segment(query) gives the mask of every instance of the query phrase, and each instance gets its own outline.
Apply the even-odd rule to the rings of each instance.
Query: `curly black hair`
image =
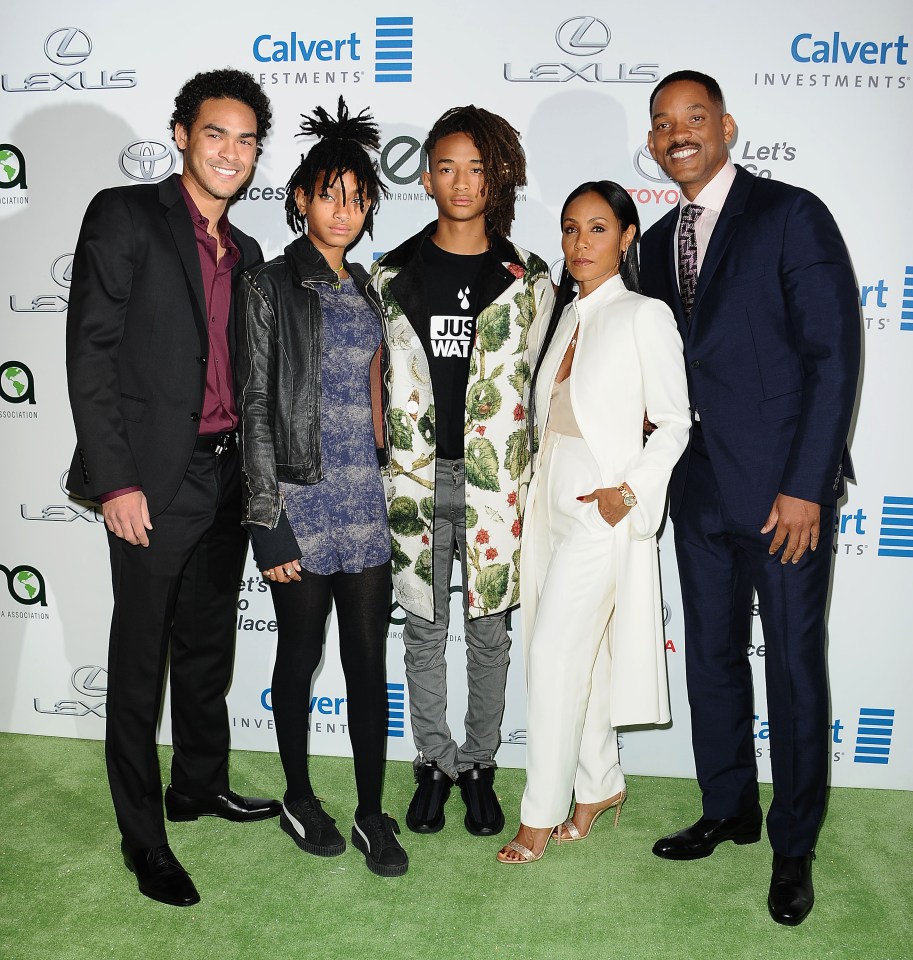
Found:
[[[285,206],[288,225],[294,232],[304,232],[306,222],[297,205],[296,191],[300,188],[309,199],[313,199],[318,190],[325,191],[339,179],[345,201],[345,188],[341,181],[342,175],[347,172],[354,174],[364,209],[364,197],[371,201],[363,228],[373,237],[373,218],[381,197],[389,194],[381,180],[377,164],[369,155],[368,150],[378,151],[380,144],[380,131],[367,109],[363,109],[357,116],[351,116],[343,97],[339,96],[335,120],[321,105],[315,108],[313,116],[302,114],[299,136],[317,136],[320,140],[301,158],[301,162],[292,174],[287,185]]]
[[[250,73],[230,68],[197,73],[183,85],[175,99],[175,108],[171,118],[170,125],[173,135],[176,124],[181,124],[188,133],[198,116],[202,103],[208,99],[234,99],[250,107],[256,115],[257,157],[262,151],[262,145],[271,125],[272,113],[269,99]]]
[[[424,148],[430,166],[433,148],[440,139],[460,132],[470,137],[479,151],[484,173],[486,192],[486,230],[507,238],[514,220],[517,189],[527,184],[526,158],[521,146],[519,132],[502,117],[472,104],[449,109],[433,125],[424,144]]]

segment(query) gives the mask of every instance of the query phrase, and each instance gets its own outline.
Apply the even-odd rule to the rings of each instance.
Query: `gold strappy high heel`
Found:
[[[542,858],[554,833],[554,828],[546,837],[545,843],[540,851],[537,855],[529,848],[519,842],[516,838],[508,843],[498,852],[497,856],[498,862],[506,865],[525,864],[537,861]],[[519,854],[522,859],[505,859],[501,857],[504,850],[511,850]]]
[[[614,823],[613,827],[617,829],[621,812],[621,808],[626,798],[626,789],[609,798],[600,805],[589,824],[586,833],[581,834],[572,818],[568,818],[564,823],[555,828],[553,835],[557,843],[574,841],[586,839],[590,832],[594,823],[606,810],[615,808]],[[562,836],[562,830],[566,832],[567,836]]]

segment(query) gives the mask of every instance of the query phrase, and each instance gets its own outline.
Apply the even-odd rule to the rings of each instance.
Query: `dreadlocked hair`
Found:
[[[429,133],[424,145],[430,166],[433,149],[439,140],[451,135],[461,133],[468,135],[479,151],[483,167],[486,195],[485,219],[487,232],[508,238],[515,216],[516,191],[527,184],[526,158],[521,146],[519,132],[502,117],[474,105],[450,108],[437,120]]]
[[[636,228],[635,235],[619,263],[618,272],[627,289],[637,293],[641,292],[637,249],[641,234],[639,217],[636,205],[627,190],[613,181],[604,180],[585,182],[573,190],[566,199],[562,207],[559,223],[563,224],[567,209],[574,200],[587,193],[596,193],[609,204],[618,222],[619,235],[623,233],[633,224]],[[539,350],[531,381],[527,426],[530,451],[534,455],[536,446],[535,401],[536,385],[542,363],[554,336],[564,310],[576,294],[576,283],[564,261],[550,316]]]
[[[388,196],[388,191],[381,181],[377,164],[369,155],[368,150],[377,151],[380,146],[380,131],[367,109],[362,110],[357,116],[352,116],[342,96],[338,100],[336,119],[320,106],[316,107],[312,116],[302,114],[299,136],[315,136],[320,139],[301,159],[301,163],[292,174],[287,186],[285,207],[287,223],[294,232],[304,232],[306,222],[298,207],[295,195],[299,187],[310,200],[319,192],[327,191],[338,179],[345,200],[345,188],[342,182],[342,175],[350,171],[355,177],[363,210],[365,200],[371,201],[363,228],[373,237],[373,217],[382,196]]]

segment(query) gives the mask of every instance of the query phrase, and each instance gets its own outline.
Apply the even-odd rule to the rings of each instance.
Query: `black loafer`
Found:
[[[814,893],[811,875],[811,863],[816,858],[813,852],[803,856],[786,856],[774,853],[768,907],[771,917],[778,923],[790,926],[801,924],[814,906]]]
[[[692,826],[660,839],[653,845],[652,852],[658,857],[669,860],[693,860],[708,857],[720,843],[730,840],[739,845],[754,843],[760,841],[763,817],[759,806],[756,811],[749,815],[719,819],[710,819],[702,817]]]
[[[236,822],[247,822],[268,819],[279,815],[283,807],[277,800],[242,796],[229,790],[222,794],[200,798],[195,798],[179,793],[169,784],[164,796],[166,815],[171,822],[181,822],[197,820],[201,816],[213,816]]]
[[[281,829],[288,834],[301,849],[314,855],[328,857],[340,855],[345,852],[345,840],[335,825],[335,820],[323,810],[320,799],[315,797],[305,797],[292,802],[284,801],[280,818]]]
[[[179,862],[168,845],[149,848],[129,848],[123,841],[121,847],[125,864],[129,870],[135,874],[140,892],[148,898],[173,906],[190,906],[200,902],[200,897],[189,875]]]
[[[415,778],[418,785],[406,815],[406,824],[411,831],[419,833],[435,833],[441,830],[445,824],[444,807],[453,785],[452,779],[433,762],[427,760],[416,769]]]
[[[378,876],[387,877],[401,876],[408,871],[408,855],[397,839],[400,829],[396,821],[384,812],[359,819],[355,819],[351,836],[353,845],[365,855],[366,863],[369,870]]]
[[[474,835],[481,836],[495,835],[503,829],[505,822],[504,814],[493,788],[495,769],[491,767],[485,767],[477,763],[470,769],[461,772],[457,779],[467,811],[464,821],[467,831]]]

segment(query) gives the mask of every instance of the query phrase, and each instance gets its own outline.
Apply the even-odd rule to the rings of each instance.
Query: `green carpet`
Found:
[[[243,826],[212,819],[169,825],[170,843],[200,889],[202,903],[183,910],[142,898],[121,862],[100,743],[0,734],[0,776],[6,795],[0,839],[0,960],[178,960],[273,960],[509,958],[764,960],[768,958],[908,960],[913,956],[913,894],[903,866],[913,850],[913,793],[833,788],[814,870],[817,903],[808,921],[794,929],[772,923],[765,908],[771,854],[766,842],[740,847],[724,843],[711,858],[690,863],[665,863],[649,852],[655,837],[691,822],[698,813],[697,788],[693,781],[632,776],[618,831],[603,817],[585,842],[549,848],[540,863],[504,867],[494,860],[498,847],[513,835],[523,779],[522,771],[499,770],[497,784],[509,824],[500,838],[474,838],[463,829],[460,794],[450,796],[445,830],[431,837],[414,836],[403,825],[413,786],[408,763],[388,763],[384,807],[400,820],[411,863],[405,878],[381,879],[367,872],[362,856],[350,846],[342,857],[323,860],[300,852],[272,820]],[[311,779],[348,839],[355,802],[351,760],[314,758]],[[237,751],[231,757],[232,787],[242,793],[282,795],[283,782],[277,755]],[[769,788],[762,786],[762,803],[769,802]],[[161,750],[166,776],[168,749]]]

